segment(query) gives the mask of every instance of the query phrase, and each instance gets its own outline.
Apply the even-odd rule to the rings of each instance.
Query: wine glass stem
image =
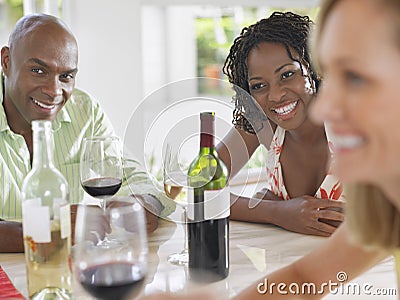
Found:
[[[109,197],[102,197],[101,200],[101,204],[100,202],[101,208],[102,208],[104,213],[106,212],[107,204],[107,198]]]
[[[184,205],[183,207],[183,214],[182,214],[184,230],[184,247],[183,252],[187,252],[188,250],[188,241],[187,236],[188,238],[187,230],[188,232],[187,223],[187,209]]]

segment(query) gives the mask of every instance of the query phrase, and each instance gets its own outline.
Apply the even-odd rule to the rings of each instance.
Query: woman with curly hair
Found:
[[[223,69],[234,89],[235,109],[233,115],[234,127],[218,146],[219,155],[231,170],[231,177],[235,175],[257,148],[262,144],[268,148],[267,163],[268,186],[253,197],[260,198],[255,206],[251,204],[252,199],[232,196],[231,219],[254,222],[271,223],[292,231],[314,235],[329,236],[343,220],[343,201],[335,201],[341,198],[342,190],[340,183],[328,170],[330,156],[329,145],[323,125],[314,125],[308,117],[309,107],[314,101],[321,81],[313,68],[308,47],[308,41],[313,22],[306,16],[302,16],[289,12],[275,12],[271,16],[243,29],[241,33],[235,40],[231,48]],[[266,141],[272,127],[273,134],[272,142]]]

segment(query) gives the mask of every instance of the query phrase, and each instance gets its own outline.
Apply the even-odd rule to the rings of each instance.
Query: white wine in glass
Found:
[[[182,207],[182,223],[184,231],[184,247],[181,252],[172,254],[168,256],[168,261],[172,264],[185,266],[188,262],[187,233],[187,181],[187,171],[179,163],[178,157],[179,151],[167,143],[163,161],[163,180],[165,195]]]
[[[167,196],[171,199],[175,201],[180,205],[185,206],[187,206],[187,178],[186,174],[182,174],[181,172],[175,172],[177,173],[172,173],[168,174],[164,181],[164,190]]]

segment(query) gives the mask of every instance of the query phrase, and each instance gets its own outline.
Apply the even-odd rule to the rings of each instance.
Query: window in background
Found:
[[[23,16],[23,0],[0,0],[0,48],[8,43],[8,36],[14,25],[19,18]]]
[[[0,48],[8,43],[8,37],[15,24],[24,14],[35,13],[41,13],[41,12],[57,16],[61,16],[62,9],[62,0],[0,0]]]
[[[59,17],[61,17],[62,7],[62,0],[23,0],[24,9],[24,13],[26,14],[33,13],[44,13],[52,15]]]
[[[254,22],[257,18],[257,13],[259,9],[255,8],[231,7],[201,7],[196,11],[197,16],[195,22],[197,54],[197,76],[202,77],[208,77],[217,79],[226,80],[225,76],[222,72],[222,68],[223,64],[235,37],[239,35],[242,28]],[[199,85],[199,92],[205,94],[221,94],[221,91],[215,86],[205,86]],[[228,96],[232,94],[231,90],[226,90],[222,93]]]

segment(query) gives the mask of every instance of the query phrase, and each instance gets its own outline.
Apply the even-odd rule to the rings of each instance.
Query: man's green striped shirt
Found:
[[[93,136],[106,136],[115,134],[112,126],[98,103],[87,94],[79,89],[75,89],[71,97],[57,116],[53,123],[54,151],[54,162],[57,168],[62,172],[69,184],[70,198],[70,203],[79,203],[83,198],[84,192],[80,185],[79,172],[80,149],[83,138]],[[24,178],[31,169],[30,155],[23,136],[13,133],[8,125],[3,105],[3,84],[0,84],[0,198],[0,218],[14,220],[21,220],[21,189]],[[147,178],[144,183],[143,179],[147,177],[145,172],[139,172],[138,180],[143,184],[135,184],[135,175],[131,180],[130,186],[135,186],[140,189],[132,192],[153,194],[159,198],[164,207],[162,215],[168,215],[173,211],[174,207]]]

